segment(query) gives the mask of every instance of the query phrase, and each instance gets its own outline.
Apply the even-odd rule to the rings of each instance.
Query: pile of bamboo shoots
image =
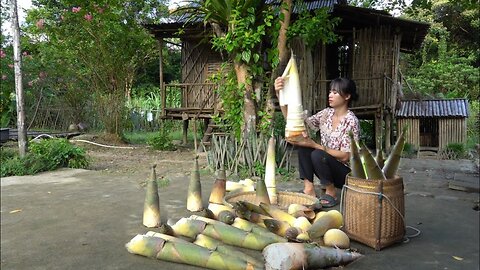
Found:
[[[160,222],[160,209],[156,178],[155,167],[152,168],[152,178],[147,186],[144,210],[144,225],[148,227],[157,227],[158,232],[151,231],[145,234],[138,234],[125,245],[130,253],[167,261],[214,269],[273,269],[277,270],[290,269],[317,269],[321,267],[344,265],[359,258],[360,254],[346,250],[350,244],[348,237],[340,229],[344,221],[341,213],[335,210],[323,211],[317,204],[311,205],[291,204],[286,211],[276,205],[275,162],[275,147],[269,148],[266,178],[256,182],[255,188],[257,204],[246,201],[237,201],[233,206],[225,205],[223,199],[227,191],[227,183],[224,170],[219,170],[212,188],[207,208],[202,206],[200,177],[197,158],[195,159],[187,196],[187,209],[191,212],[189,216],[177,220],[169,219],[166,224]],[[258,252],[259,258],[246,253],[241,249],[262,251],[263,256]],[[271,145],[276,143],[271,139]],[[305,256],[296,256],[301,253]]]
[[[405,143],[405,139],[406,127],[402,129],[402,130],[396,142],[391,151],[390,155],[384,161],[382,149],[377,149],[375,157],[361,140],[360,142],[355,140],[352,132],[349,133],[351,141],[351,148],[350,161],[351,171],[350,175],[355,178],[385,180],[394,178],[397,172],[400,162],[401,156]]]

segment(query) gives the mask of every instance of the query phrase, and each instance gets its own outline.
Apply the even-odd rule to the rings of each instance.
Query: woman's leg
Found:
[[[313,180],[314,172],[313,165],[311,157],[311,153],[315,150],[311,148],[299,147],[298,148],[297,154],[298,152],[299,169],[300,179],[304,180],[304,188],[303,192],[306,194],[313,196],[316,196]]]
[[[320,180],[321,178],[322,183],[326,185],[326,189],[325,193],[335,198],[336,198],[336,188],[342,188],[345,182],[346,175],[350,172],[349,168],[330,155],[324,151],[320,150],[315,150],[311,152],[311,159],[313,166],[313,170],[315,174]]]

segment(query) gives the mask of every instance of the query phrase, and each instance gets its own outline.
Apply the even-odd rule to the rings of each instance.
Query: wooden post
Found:
[[[166,89],[164,85],[163,76],[163,39],[159,39],[158,41],[159,59],[159,85],[161,93],[162,103],[162,116],[165,116],[166,114]]]
[[[383,119],[383,108],[380,108],[376,110],[375,115],[375,135],[378,139],[378,137],[383,137],[383,131],[382,133],[383,127],[382,129]],[[379,140],[375,140],[376,149],[380,149],[380,144]]]
[[[187,144],[188,130],[189,121],[188,117],[185,119],[183,119],[183,138],[182,142],[185,146]]]
[[[390,111],[389,110],[385,116],[385,138],[384,136],[385,144],[385,151],[386,153],[390,153],[391,145],[391,134],[392,134],[391,130],[393,121],[392,120],[392,112]]]

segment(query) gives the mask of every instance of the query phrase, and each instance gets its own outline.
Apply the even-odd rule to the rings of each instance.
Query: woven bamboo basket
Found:
[[[405,214],[403,178],[397,176],[393,179],[381,180],[362,179],[351,177],[349,174],[346,179],[346,183],[342,190],[342,196],[341,209],[344,219],[344,225],[343,229],[350,238],[373,248],[377,251],[400,241],[404,238],[405,232],[405,222],[404,218]]]
[[[314,204],[317,200],[317,198],[312,196],[300,193],[295,192],[281,191],[277,191],[277,197],[278,201],[277,204],[278,208],[287,209],[289,205],[294,203],[297,204],[310,205]],[[224,197],[224,204],[229,205],[227,206],[233,207],[232,204],[238,201],[247,201],[258,205],[259,201],[256,199],[256,195],[255,191],[248,191],[246,192],[240,192],[236,193],[228,194]]]

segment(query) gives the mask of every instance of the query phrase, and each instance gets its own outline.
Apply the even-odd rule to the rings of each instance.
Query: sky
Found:
[[[24,22],[25,14],[25,10],[31,8],[32,4],[31,0],[17,0],[18,9],[19,17],[19,21],[20,25]],[[11,33],[11,25],[9,21],[5,22],[3,22],[1,28],[2,28],[2,32],[5,31]],[[170,0],[170,7],[173,7],[177,5],[177,3],[184,1],[182,0]]]
[[[31,4],[31,0],[17,0],[17,7],[19,16],[19,20],[20,26],[24,20],[26,15],[25,10],[31,8],[32,2]],[[1,29],[3,33],[4,32],[12,33],[10,20],[6,21],[2,21]],[[3,1],[1,2],[5,2],[7,1]]]
[[[18,9],[19,15],[19,21],[20,25],[24,22],[25,16],[25,10],[31,8],[32,4],[31,0],[17,0]],[[7,22],[2,22],[2,27],[1,25],[2,32],[7,32],[11,33],[11,25],[9,21],[5,21]],[[170,0],[170,7],[174,7],[177,6],[177,3],[184,1],[185,0]],[[409,5],[410,4],[412,0],[406,0],[407,5]],[[393,15],[398,15],[396,14],[395,14]]]

